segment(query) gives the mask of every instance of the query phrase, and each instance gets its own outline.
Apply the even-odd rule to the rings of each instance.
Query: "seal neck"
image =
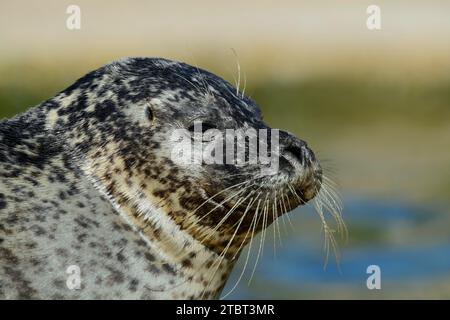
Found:
[[[170,209],[169,205],[152,203],[133,182],[122,181],[117,176],[113,186],[100,177],[104,177],[100,163],[105,162],[99,158],[94,160],[87,158],[81,168],[85,175],[94,185],[99,192],[110,201],[116,211],[139,235],[147,244],[151,253],[156,257],[155,263],[163,265],[169,265],[179,280],[196,286],[195,293],[201,299],[206,293],[211,298],[217,298],[236,261],[222,257],[194,238],[171,219],[167,213]]]

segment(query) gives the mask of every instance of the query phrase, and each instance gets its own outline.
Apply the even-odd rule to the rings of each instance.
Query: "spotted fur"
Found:
[[[252,100],[237,93],[235,88],[222,79],[208,72],[185,64],[162,59],[128,58],[107,65],[88,74],[54,97],[12,119],[0,122],[0,298],[43,299],[182,299],[217,298],[247,237],[252,215],[245,219],[237,232],[230,231],[242,215],[247,203],[238,206],[234,213],[219,228],[215,227],[230,207],[221,206],[206,218],[202,219],[221,199],[197,209],[210,196],[257,173],[258,166],[243,168],[226,165],[199,165],[180,167],[171,160],[169,135],[176,128],[190,128],[194,119],[214,124],[220,131],[226,128],[268,128],[262,120],[259,108]],[[279,138],[284,150],[280,175],[258,179],[258,187],[268,194],[287,188],[288,182],[292,184],[305,201],[313,197],[320,168],[313,155],[304,143],[283,131]],[[66,285],[69,275],[65,272],[70,265],[78,265],[81,271],[81,289],[71,291]],[[229,250],[215,272],[213,266],[222,251],[231,240]],[[305,156],[296,158],[292,145],[307,151]],[[257,221],[257,232],[274,220]],[[291,195],[292,208],[303,203]],[[215,236],[204,237],[213,231]]]

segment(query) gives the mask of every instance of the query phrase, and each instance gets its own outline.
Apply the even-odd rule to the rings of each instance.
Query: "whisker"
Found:
[[[247,77],[244,71],[244,84],[243,89],[241,94],[241,98],[244,99],[245,95],[246,88],[247,84]]]
[[[286,197],[288,203],[289,211],[286,211],[286,217],[293,231],[295,231],[295,228],[291,220],[290,216],[290,212],[293,210],[288,196],[286,194],[285,198]]]
[[[210,278],[209,282],[204,291],[205,293],[210,286],[214,277],[218,270],[224,258],[238,231],[241,224],[245,217],[245,213],[240,219],[240,222],[236,229],[227,245],[219,256],[219,257],[213,265],[217,264],[213,273]]]
[[[280,200],[282,201],[278,201],[280,208],[280,209],[282,220],[284,231],[286,234],[288,227],[287,226],[285,214],[287,214],[287,209],[285,204],[284,195],[284,191],[283,191],[280,196]]]
[[[238,191],[234,194],[222,201],[207,213],[200,218],[197,222],[197,223],[204,219],[207,216],[216,209],[237,196],[242,193],[243,193],[250,187],[256,184],[257,183],[253,183],[253,184],[242,189]]]
[[[257,215],[259,210],[260,201],[259,197],[261,194],[261,192],[260,191],[256,197],[255,197],[254,201],[255,203],[257,199],[259,200],[257,206],[256,211],[255,209],[254,218],[253,216],[252,221],[253,223],[253,218],[254,220]],[[250,230],[250,227],[249,230],[248,229],[245,237],[237,251],[233,258],[234,259],[235,259],[238,253],[242,248],[246,240]]]
[[[252,229],[252,231],[250,239],[249,247],[245,261],[242,271],[239,276],[238,279],[234,285],[228,293],[224,295],[221,299],[225,299],[228,296],[235,290],[242,279],[242,278],[245,273],[248,264],[251,251],[253,243],[254,235],[258,219],[257,220],[260,205],[261,201],[261,199],[259,199],[260,193],[255,200],[258,199],[258,202],[256,210],[254,215],[253,216],[251,224],[249,230]],[[246,240],[248,234],[247,232],[246,236],[242,242],[240,247],[238,251],[236,252],[239,252]],[[236,253],[233,259],[236,258],[237,254],[238,253]]]
[[[248,183],[248,181],[244,181],[242,182],[241,182],[231,186],[224,189],[223,189],[207,199],[202,203],[193,211],[188,215],[188,217],[192,216],[194,214],[202,207],[207,203],[217,196],[227,191],[242,185]]]
[[[220,227],[231,215],[236,209],[238,207],[247,199],[253,194],[256,192],[254,191],[252,191],[252,192],[243,199],[244,198],[240,198],[236,203],[229,211],[221,220],[215,227],[215,228],[210,231],[210,234],[201,242],[208,240],[211,236],[215,235],[214,234]]]
[[[273,236],[274,240],[273,238],[274,246],[274,259],[276,259],[276,233],[275,222],[276,220],[274,208],[274,204],[272,204],[272,218],[274,223],[272,227],[273,231]]]
[[[199,87],[192,82],[186,78],[176,73],[174,73],[174,75],[182,79],[192,86],[195,89],[200,92],[202,92],[204,91],[199,88],[201,87]]]
[[[250,199],[248,204],[245,210],[246,211],[248,211],[250,206],[253,204],[252,201],[253,199],[253,202],[257,200],[256,199],[259,195],[260,194],[262,193],[260,191],[258,195],[258,196],[255,197],[255,200],[253,197]],[[235,224],[234,224],[229,228],[225,230],[225,234],[226,233],[230,230],[234,228],[238,223],[237,221]],[[261,185],[259,188],[253,191],[252,190],[252,195],[253,194],[259,191],[262,187]]]
[[[262,226],[261,237],[260,241],[260,245],[258,251],[257,257],[249,280],[248,284],[249,286],[254,275],[258,262],[260,257],[263,252],[263,246],[265,230],[265,222],[267,215],[267,205],[268,193],[266,193],[266,196],[264,201]]]
[[[236,60],[236,64],[238,76],[237,77],[236,92],[236,96],[240,95],[239,94],[240,85],[241,77],[241,69],[238,56],[236,51],[233,48],[231,49],[234,55]]]
[[[282,246],[282,241],[280,227],[280,223],[278,218],[279,216],[278,208],[277,203],[277,193],[275,193],[275,197],[274,202],[273,209],[275,212],[274,217],[275,215],[275,224],[277,228],[278,233],[279,241],[280,246]]]

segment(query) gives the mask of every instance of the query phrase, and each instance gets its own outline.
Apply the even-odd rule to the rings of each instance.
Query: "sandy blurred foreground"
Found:
[[[186,1],[167,1],[163,0],[143,1],[92,1],[82,0],[72,1],[48,0],[32,2],[23,0],[1,0],[0,5],[0,65],[23,64],[28,61],[32,67],[37,65],[66,67],[82,73],[89,69],[122,56],[163,56],[209,66],[224,72],[234,70],[235,58],[230,49],[236,50],[242,65],[251,81],[257,81],[268,77],[281,79],[306,77],[312,74],[363,73],[369,77],[378,76],[394,76],[402,78],[422,80],[426,78],[447,77],[450,64],[450,34],[450,1],[337,1],[234,1],[223,2],[202,0]],[[381,31],[369,31],[366,26],[366,9],[371,3],[381,6],[382,27]],[[66,7],[72,3],[81,7],[81,30],[71,31],[66,28]]]

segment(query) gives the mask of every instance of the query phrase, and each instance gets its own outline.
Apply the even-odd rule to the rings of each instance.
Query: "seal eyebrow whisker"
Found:
[[[243,99],[245,98],[245,94],[247,83],[247,77],[245,73],[245,71],[243,75],[244,77],[244,84],[243,89],[241,93],[241,98]],[[245,101],[244,102],[246,105]]]
[[[195,66],[196,70],[197,70],[197,74],[199,78],[203,84],[204,87],[206,91],[207,95],[214,97],[214,95],[211,91],[209,87],[209,85],[203,74],[203,72],[202,74],[197,66]]]
[[[235,49],[233,48],[231,48],[232,51],[235,57],[236,62],[237,74],[236,91],[236,96],[240,95],[239,94],[241,78],[241,68],[239,60],[239,58]]]
[[[236,92],[236,95],[239,95],[240,86],[241,76],[241,69],[239,61],[237,61],[238,76]]]
[[[222,84],[218,83],[214,78],[212,81],[219,85],[223,88],[232,96],[237,100],[241,100],[236,94],[229,89],[227,85]]]
[[[236,94],[238,93],[237,86],[237,84],[238,82],[236,77],[231,70],[228,70],[231,75],[233,79],[234,85],[236,89]]]
[[[199,88],[201,87],[199,87],[192,82],[186,78],[177,73],[174,73],[174,75],[182,79],[188,83],[189,84],[193,86],[197,91],[201,92],[204,91]],[[205,93],[207,93],[206,91]]]

